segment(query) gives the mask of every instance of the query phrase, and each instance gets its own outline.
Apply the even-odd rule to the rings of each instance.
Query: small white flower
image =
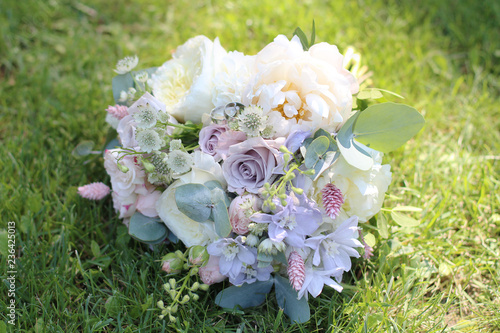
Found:
[[[254,137],[259,136],[261,131],[262,131],[266,128],[266,124],[267,116],[264,116],[262,108],[258,106],[249,106],[244,109],[242,113],[238,117],[238,124],[241,131],[245,133],[250,137]]]
[[[173,151],[182,149],[182,143],[180,139],[173,139],[175,140],[171,140],[170,145],[170,150]]]
[[[149,77],[148,73],[146,71],[142,71],[135,75],[136,82],[137,81],[141,83],[146,83],[148,81]]]
[[[137,126],[141,128],[150,128],[156,125],[158,112],[155,108],[148,103],[145,104],[136,106],[138,110],[137,112],[133,114],[133,116],[137,123]]]
[[[132,57],[126,57],[122,59],[117,62],[115,72],[118,74],[125,74],[129,72],[137,66],[139,60],[137,56],[136,55]]]
[[[126,91],[122,90],[120,93],[119,101],[122,102],[126,102],[128,99],[128,93]]]
[[[136,136],[136,140],[143,151],[149,153],[160,149],[164,143],[157,131],[153,129],[144,129],[137,132]]]
[[[193,162],[191,155],[186,152],[179,150],[173,150],[168,156],[167,164],[170,169],[176,174],[183,174],[187,172],[191,169]]]

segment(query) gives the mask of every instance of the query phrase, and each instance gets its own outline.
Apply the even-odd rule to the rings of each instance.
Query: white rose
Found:
[[[222,47],[217,39],[213,42],[206,37],[201,35],[190,39],[184,44],[178,47],[172,59],[163,64],[152,76],[150,83],[153,89],[153,95],[166,105],[166,111],[175,117],[180,122],[192,121],[196,123],[201,122],[203,113],[209,113],[214,107],[212,100],[212,93],[214,72],[222,58],[226,55],[226,51]]]
[[[116,192],[112,192],[113,205],[114,209],[118,212],[120,218],[130,218],[136,211],[137,194],[133,193],[127,196],[121,196]],[[124,222],[126,222],[128,227],[128,220]]]
[[[215,231],[214,223],[210,221],[199,223],[189,218],[178,209],[175,199],[175,189],[184,184],[192,183],[203,184],[212,180],[223,181],[220,165],[215,162],[212,156],[199,152],[198,151],[194,157],[195,164],[191,171],[183,175],[166,189],[157,201],[156,208],[159,216],[169,229],[188,247],[196,245],[206,245],[219,238]],[[225,187],[225,181],[221,184]]]
[[[117,126],[117,131],[121,145],[126,148],[136,148],[139,146],[135,138],[135,134],[137,126],[136,122],[132,115],[128,115],[120,120]]]
[[[348,216],[357,216],[361,222],[366,222],[373,216],[379,212],[382,206],[385,194],[391,181],[390,165],[382,165],[382,153],[369,148],[365,148],[368,153],[372,156],[374,163],[371,169],[365,171],[352,167],[342,156],[327,170],[322,174],[314,184],[312,196],[318,203],[322,203],[321,196],[321,191],[327,183],[333,183],[342,193],[344,197],[344,203],[341,210],[345,212]]]
[[[348,71],[342,67],[343,57],[339,52],[337,47],[326,43],[321,43],[314,45],[307,51],[303,51],[299,38],[295,36],[289,41],[285,36],[281,35],[256,55],[256,62],[257,74],[253,77],[245,92],[243,99],[243,104],[258,104],[269,116],[269,120],[272,125],[280,129],[279,135],[285,135],[296,130],[312,130],[323,128],[330,132],[336,131],[349,117],[352,107],[352,95],[358,91],[359,87],[355,77]]]
[[[113,149],[109,150],[106,150],[104,157],[104,166],[111,179],[112,190],[118,195],[123,198],[131,196],[135,192],[137,185],[145,185],[145,173],[136,161],[136,158],[131,156],[126,156],[120,160],[121,164],[128,168],[127,172],[120,171],[117,166],[117,158],[120,156],[119,149]]]
[[[243,94],[250,80],[255,73],[255,56],[248,56],[236,51],[231,51],[221,61],[218,69],[213,80],[213,84],[214,84],[212,101],[215,107],[223,106],[229,103],[236,102],[241,103]]]

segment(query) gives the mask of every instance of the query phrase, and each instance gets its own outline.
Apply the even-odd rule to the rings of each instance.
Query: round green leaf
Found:
[[[415,227],[419,225],[420,223],[419,221],[407,215],[400,213],[396,211],[391,211],[391,216],[397,224],[398,224],[403,227]]]
[[[136,212],[131,218],[129,224],[129,234],[134,238],[140,241],[148,243],[156,243],[160,242],[166,238],[168,234],[168,230],[164,223],[159,222],[155,219],[145,216],[138,212]]]
[[[358,117],[354,126],[353,130],[356,140],[372,148],[386,153],[397,149],[418,133],[422,128],[425,122],[423,116],[415,109],[404,104],[390,103],[380,103],[382,104],[373,105],[365,109]]]
[[[308,147],[305,156],[305,164],[307,168],[313,168],[319,160],[322,155],[325,154],[329,147],[330,143],[329,139],[325,136],[320,136],[312,141]]]
[[[175,189],[175,197],[177,206],[180,211],[193,220],[199,222],[204,222],[208,220],[211,214],[212,208],[213,206],[211,198],[211,192],[209,188],[201,184],[188,183],[180,186]]]
[[[239,306],[245,308],[261,305],[264,302],[274,283],[274,279],[271,278],[267,281],[258,281],[251,284],[245,283],[241,286],[232,286],[223,290],[216,296],[215,303],[224,308],[234,308],[235,306]]]
[[[276,297],[278,304],[280,308],[284,309],[284,313],[290,318],[292,322],[303,323],[307,322],[310,318],[310,309],[307,301],[304,296],[298,301],[298,293],[294,290],[290,284],[289,280],[281,276],[277,275],[275,278],[275,285]]]
[[[72,152],[72,155],[76,157],[82,157],[91,154],[92,150],[94,146],[94,142],[90,141],[82,141],[76,146]]]
[[[213,217],[215,225],[215,230],[217,234],[221,237],[228,237],[232,230],[229,218],[228,211],[227,207],[224,201],[220,200],[214,206],[212,210]]]

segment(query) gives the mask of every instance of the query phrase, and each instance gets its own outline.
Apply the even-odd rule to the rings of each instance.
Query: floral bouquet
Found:
[[[186,272],[180,281],[172,278],[164,286],[168,300],[158,302],[162,318],[167,317],[174,322],[178,306],[199,297],[196,292],[227,279],[230,285],[217,295],[215,303],[226,308],[255,306],[261,304],[274,286],[277,303],[292,320],[303,323],[309,319],[308,295],[318,297],[325,285],[341,292],[341,276],[352,268],[350,257],[371,256],[371,248],[363,241],[360,225],[378,213],[391,180],[390,166],[382,163],[383,153],[394,150],[418,133],[424,123],[423,117],[413,108],[401,104],[383,103],[385,90],[360,88],[360,84],[369,76],[365,68],[359,66],[359,56],[349,50],[345,58],[335,46],[325,43],[314,44],[314,32],[309,40],[298,28],[291,40],[281,34],[254,56],[235,51],[227,52],[216,39],[212,41],[203,36],[194,37],[177,48],[172,58],[159,67],[134,72],[138,57],[128,57],[118,62],[113,82],[113,93],[117,104],[107,109],[107,121],[113,129],[115,139],[108,143],[104,155],[104,166],[111,180],[113,205],[132,237],[152,246],[167,241],[184,243],[186,250],[165,254],[162,269],[171,275]],[[101,199],[111,191],[102,182],[79,187],[79,194],[90,199]],[[84,155],[91,150],[87,142],[75,148],[75,154]]]

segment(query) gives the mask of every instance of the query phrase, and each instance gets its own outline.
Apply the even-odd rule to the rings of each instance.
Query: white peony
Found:
[[[217,180],[225,186],[222,176],[222,171],[219,164],[215,162],[212,156],[197,151],[194,155],[194,165],[191,171],[183,175],[166,189],[157,201],[156,207],[159,216],[169,229],[188,247],[196,245],[206,245],[219,238],[215,231],[214,223],[210,221],[199,223],[189,218],[178,209],[175,199],[175,189],[181,185],[191,183],[203,184],[212,180]]]
[[[250,80],[255,74],[255,56],[248,56],[236,51],[231,51],[222,59],[214,77],[213,82],[214,86],[212,92],[213,94],[212,101],[215,107],[222,106],[234,102],[241,103],[243,94]]]
[[[320,176],[311,189],[313,191],[312,196],[318,203],[322,203],[321,196],[321,189],[328,183],[332,183],[342,192],[345,201],[341,210],[345,212],[349,217],[353,216],[357,216],[360,222],[366,222],[373,216],[379,212],[382,206],[385,194],[391,182],[391,178],[390,165],[382,165],[382,153],[369,148],[365,148],[368,153],[372,156],[374,163],[371,169],[365,171],[352,167],[342,156],[328,169]],[[346,217],[342,213],[337,219],[341,221]],[[339,223],[333,223],[333,227]]]
[[[276,136],[286,135],[296,130],[313,130],[322,128],[330,132],[336,132],[350,115],[352,107],[352,94],[357,93],[359,86],[354,76],[348,71],[342,67],[343,57],[339,52],[337,47],[326,43],[321,43],[314,45],[307,51],[303,51],[299,38],[295,36],[289,41],[284,35],[279,35],[275,40],[258,53],[255,60],[255,64],[258,72],[252,79],[245,92],[242,103],[247,105],[254,104],[261,106],[269,116],[269,122],[278,132]]]
[[[152,87],[154,96],[166,105],[166,111],[173,116],[180,122],[192,121],[196,123],[201,122],[203,113],[209,113],[214,107],[212,100],[212,93],[214,72],[222,58],[226,55],[226,51],[222,47],[217,39],[213,42],[204,36],[201,35],[190,39],[184,44],[179,47],[173,55],[173,58],[160,66],[149,82]]]

